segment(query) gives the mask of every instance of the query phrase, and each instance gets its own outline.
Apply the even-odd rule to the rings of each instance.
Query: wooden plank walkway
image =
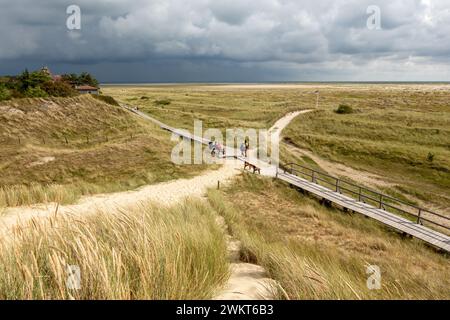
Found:
[[[276,178],[277,178],[329,201],[342,207],[364,215],[380,222],[399,231],[419,239],[435,247],[450,253],[450,237],[437,231],[411,221],[397,215],[375,207],[342,194],[302,178],[296,175],[284,172],[279,172],[277,169]],[[178,135],[207,145],[209,141],[191,134],[186,131],[180,130],[169,126],[144,113],[130,107],[122,106],[126,109],[154,123],[162,128]],[[254,160],[234,155],[233,158],[244,162],[246,161],[254,165],[259,166]],[[227,150],[227,154],[235,154],[233,149]]]
[[[450,252],[450,237],[437,231],[411,221],[397,215],[356,200],[352,198],[292,174],[280,171],[277,175],[278,178],[290,184],[307,191],[317,196],[327,200],[342,207],[359,213],[376,220],[397,230],[422,240],[440,249]]]
[[[163,129],[173,133],[179,136],[205,145],[209,145],[210,140],[200,137],[194,135],[185,130],[178,129],[167,125],[156,119],[138,110],[125,106],[121,106],[124,108],[147,120],[152,122],[157,125]],[[225,156],[221,155],[218,155],[219,158],[225,158],[229,157],[238,158],[239,160],[244,161],[244,159],[234,156],[240,152],[235,149],[231,148],[227,146],[223,146],[225,149]]]

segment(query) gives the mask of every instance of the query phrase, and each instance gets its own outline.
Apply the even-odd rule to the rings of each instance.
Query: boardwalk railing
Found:
[[[450,218],[445,216],[411,204],[404,201],[368,188],[335,177],[323,172],[301,165],[293,163],[280,166],[285,172],[307,179],[314,183],[322,185],[339,193],[347,195],[361,202],[367,203],[384,210],[394,213],[406,215],[419,225],[425,222],[438,226],[445,229],[450,230]]]

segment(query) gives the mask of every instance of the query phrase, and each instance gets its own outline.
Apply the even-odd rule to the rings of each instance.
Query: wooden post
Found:
[[[217,188],[219,191],[220,187],[220,182],[218,179],[217,184]]]
[[[383,196],[384,195],[380,194],[380,201],[379,208],[382,209],[383,208],[382,204],[383,206]]]
[[[421,221],[421,215],[422,209],[419,209],[418,215],[417,224],[422,224]]]
[[[339,179],[336,179],[336,192],[339,192]]]
[[[361,201],[361,197],[362,189],[363,188],[359,187],[358,200],[360,203]]]
[[[64,136],[66,144],[68,144],[68,140],[66,136]]]

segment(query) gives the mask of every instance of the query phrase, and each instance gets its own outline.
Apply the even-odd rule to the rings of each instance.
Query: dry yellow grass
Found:
[[[88,216],[58,217],[47,220],[35,220],[17,229],[14,236],[0,244],[0,299],[202,299],[211,298],[218,287],[228,278],[228,268],[224,235],[216,224],[214,212],[206,203],[190,200],[179,206],[168,209],[163,209],[147,204],[119,212],[101,212]],[[69,274],[67,268],[76,264],[80,269],[81,280],[79,291],[66,286]]]
[[[170,142],[170,134],[116,106],[110,105],[88,96],[71,98],[37,99],[21,99],[0,103],[0,182],[0,206],[14,206],[49,201],[68,203],[75,201],[82,195],[126,190],[149,184],[185,177],[191,177],[208,168],[206,165],[180,166],[173,164],[170,157],[174,142]]]
[[[448,257],[436,252],[419,241],[405,238],[375,222],[358,215],[344,213],[340,210],[323,207],[315,200],[301,194],[283,183],[245,174],[242,178],[228,188],[218,191],[210,191],[209,196],[210,203],[227,221],[233,234],[243,242],[242,258],[260,264],[268,270],[270,276],[280,282],[285,292],[280,292],[280,298],[301,299],[450,299],[450,271],[448,264]],[[377,265],[381,268],[382,286],[381,290],[368,290],[366,283],[368,277],[366,270],[368,265]]]

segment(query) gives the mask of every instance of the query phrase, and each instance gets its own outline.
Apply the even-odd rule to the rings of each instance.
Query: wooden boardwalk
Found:
[[[292,174],[280,171],[277,175],[278,178],[290,184],[307,191],[317,196],[327,200],[342,207],[359,213],[376,220],[397,230],[412,236],[447,252],[450,252],[450,237],[437,231],[416,223],[392,213],[374,207],[366,203],[360,202],[352,198]]]
[[[399,231],[421,240],[435,247],[450,253],[450,237],[444,234],[417,223],[411,221],[396,214],[375,207],[369,204],[357,200],[336,191],[332,190],[294,174],[279,171],[275,168],[277,174],[270,175],[308,192],[342,207],[343,208],[357,212],[380,222]],[[129,107],[123,106],[126,109],[136,114],[141,117],[154,123],[162,128],[185,138],[207,145],[209,141],[205,139],[193,135],[186,131],[177,129],[169,126],[138,110]],[[234,158],[243,162],[248,162],[259,167],[259,164],[255,161],[238,156],[233,156]],[[235,154],[235,149],[226,150],[228,154]],[[268,164],[266,165],[270,167],[275,167]]]

